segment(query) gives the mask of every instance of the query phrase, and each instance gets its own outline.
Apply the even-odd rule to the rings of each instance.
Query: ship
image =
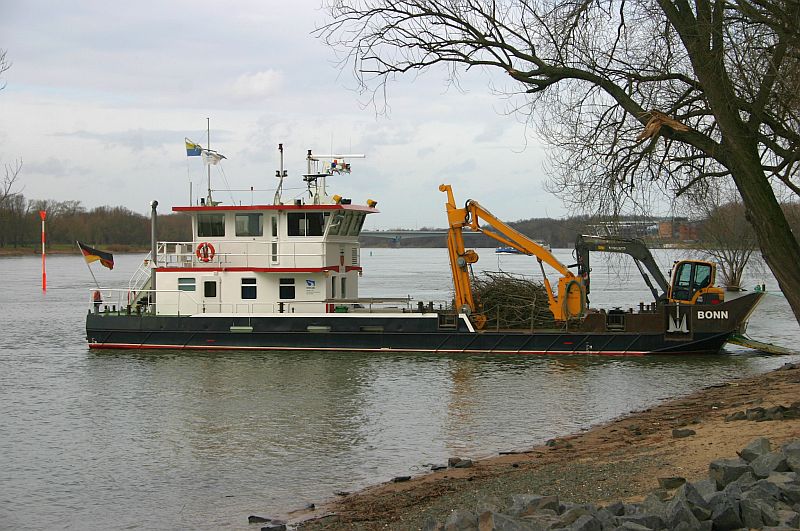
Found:
[[[192,241],[157,241],[157,201],[151,204],[153,239],[151,249],[125,288],[101,288],[103,305],[90,295],[86,321],[86,339],[90,349],[128,349],[416,352],[440,354],[555,354],[633,356],[653,354],[718,354],[728,339],[744,332],[747,320],[764,293],[751,293],[726,301],[721,289],[713,286],[715,264],[688,260],[675,265],[672,284],[662,278],[653,300],[636,308],[592,309],[588,303],[590,274],[588,251],[606,251],[610,245],[583,246],[578,265],[564,266],[545,248],[506,225],[472,200],[457,208],[450,185],[439,186],[447,194],[448,246],[453,282],[453,299],[446,303],[399,298],[360,297],[358,280],[367,273],[362,268],[359,235],[368,216],[378,214],[377,202],[368,198],[361,204],[337,194],[328,194],[326,179],[351,170],[349,160],[358,155],[306,153],[306,172],[302,177],[308,193],[285,202],[281,192],[285,171],[281,144],[279,184],[272,201],[264,204],[224,204],[212,198],[210,179],[208,196],[188,205],[172,207],[172,211],[190,216]],[[463,229],[484,232],[504,246],[534,258],[542,268],[552,320],[548,327],[528,326],[509,329],[494,325],[471,292],[471,266],[478,258],[476,251],[463,247]],[[561,276],[554,292],[542,264],[554,267]]]
[[[524,253],[511,246],[498,246],[494,249],[496,254],[524,254]],[[539,246],[548,251],[552,250],[549,244],[542,240],[534,240]]]

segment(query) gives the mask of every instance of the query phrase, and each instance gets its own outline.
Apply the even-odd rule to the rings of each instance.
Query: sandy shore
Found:
[[[295,522],[313,518],[301,525],[304,530],[331,529],[419,529],[429,517],[442,523],[452,509],[474,509],[481,503],[515,494],[557,494],[564,502],[601,504],[621,500],[638,500],[659,487],[658,479],[677,476],[693,481],[707,476],[709,462],[717,458],[732,457],[755,437],[768,437],[775,445],[800,436],[800,419],[762,421],[746,420],[726,421],[726,416],[755,407],[789,406],[800,401],[800,364],[793,364],[772,372],[707,388],[688,396],[671,400],[652,408],[636,412],[585,432],[568,436],[519,454],[503,455],[475,462],[472,468],[442,470],[413,478],[409,481],[378,485],[333,501],[312,512],[298,512],[290,515]],[[695,434],[678,438],[673,435],[673,429],[691,429]]]

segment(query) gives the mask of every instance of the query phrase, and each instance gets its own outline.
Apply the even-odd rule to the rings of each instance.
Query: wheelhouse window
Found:
[[[224,214],[198,214],[197,219],[197,231],[198,237],[225,237],[225,218]]]
[[[353,221],[349,229],[348,234],[350,236],[358,236],[360,233],[364,223],[366,216],[366,212],[353,212]]]
[[[256,278],[241,278],[241,298],[244,300],[253,300],[257,298],[257,283]]]
[[[291,212],[287,214],[287,232],[288,236],[323,236],[325,221],[327,213],[319,212],[301,212],[299,213]]]
[[[196,282],[195,278],[183,277],[185,278],[178,278],[178,291],[189,291],[193,292],[196,291]]]
[[[331,221],[330,225],[328,229],[328,234],[334,236],[339,235],[345,215],[341,212],[336,212]]]
[[[366,216],[366,212],[351,211],[346,212],[337,212],[334,216],[331,222],[328,234],[332,236],[358,236],[362,229]]]
[[[339,235],[344,236],[348,235],[351,226],[353,222],[353,212],[347,212],[342,220],[339,232]]]
[[[295,278],[279,278],[279,299],[295,299]]]
[[[257,237],[263,235],[263,214],[259,213],[243,213],[235,215],[235,230],[236,236],[243,237]]]

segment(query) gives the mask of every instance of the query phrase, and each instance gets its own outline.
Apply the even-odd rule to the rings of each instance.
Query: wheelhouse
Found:
[[[155,270],[158,299],[155,313],[165,315],[182,315],[198,313],[229,313],[238,314],[312,312],[330,312],[339,300],[358,299],[358,282],[361,271],[358,237],[368,214],[378,212],[373,206],[345,204],[340,200],[333,204],[307,204],[236,206],[209,205],[173,207],[173,211],[191,215],[192,242],[158,242]]]

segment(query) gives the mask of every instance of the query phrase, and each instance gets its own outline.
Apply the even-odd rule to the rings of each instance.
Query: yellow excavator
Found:
[[[557,321],[566,321],[570,319],[583,317],[586,310],[586,296],[583,277],[574,274],[550,252],[537,243],[500,220],[474,200],[468,200],[462,209],[456,205],[451,185],[441,184],[438,189],[447,194],[448,238],[448,250],[455,291],[455,306],[459,312],[468,315],[476,329],[484,329],[487,320],[486,316],[481,313],[473,298],[469,267],[479,259],[475,250],[465,249],[462,231],[464,227],[491,237],[505,246],[513,248],[523,254],[535,256],[542,270],[543,280],[547,292],[549,309]],[[556,270],[561,276],[558,280],[557,294],[553,292],[549,279],[545,273],[543,263],[547,264]],[[489,225],[493,230],[481,226],[482,222]]]
[[[641,240],[580,235],[575,244],[578,274],[574,274],[549,251],[500,220],[474,200],[468,200],[463,208],[457,207],[451,186],[443,184],[438,189],[447,194],[448,238],[448,249],[455,291],[455,305],[459,312],[468,315],[477,329],[483,329],[487,320],[473,298],[469,266],[478,260],[478,254],[473,249],[465,249],[462,230],[466,228],[489,236],[502,244],[524,254],[535,256],[540,266],[548,298],[548,304],[555,320],[563,322],[584,317],[587,313],[590,276],[589,251],[629,254],[633,258],[657,303],[689,305],[717,305],[724,302],[724,289],[714,286],[717,264],[696,260],[684,260],[675,263],[672,273],[672,283],[668,282],[657,266],[648,248]],[[544,262],[560,273],[556,294],[544,270]],[[657,290],[647,272],[658,285]],[[490,227],[481,227],[481,222]]]

